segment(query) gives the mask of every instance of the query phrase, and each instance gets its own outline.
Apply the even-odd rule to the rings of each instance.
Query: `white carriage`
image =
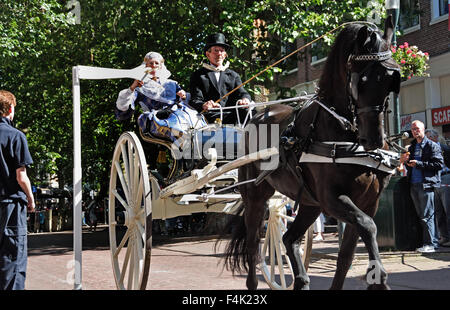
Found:
[[[276,147],[269,148],[228,160],[226,156],[218,154],[216,147],[222,142],[221,148],[228,142],[223,140],[230,134],[235,138],[243,135],[244,129],[239,126],[231,127],[218,122],[204,127],[187,129],[184,134],[191,138],[183,140],[190,145],[190,154],[195,157],[204,146],[197,144],[199,135],[206,132],[216,138],[211,148],[207,149],[208,158],[197,157],[196,169],[186,169],[185,159],[180,157],[180,145],[154,136],[139,130],[139,136],[132,132],[126,132],[121,135],[116,145],[112,161],[109,192],[109,220],[111,257],[116,284],[119,289],[145,289],[149,278],[152,237],[151,221],[157,219],[166,219],[201,212],[233,213],[242,202],[240,194],[236,192],[238,180],[237,169],[241,166],[254,161],[267,159],[279,153]],[[261,249],[261,270],[270,287],[274,289],[288,289],[292,283],[292,270],[281,239],[288,222],[295,219],[286,215],[285,205],[290,201],[285,197],[277,193],[269,203],[269,215],[266,227],[266,233]],[[169,167],[164,175],[149,165],[144,149],[147,145],[164,147],[169,155]],[[308,259],[311,249],[311,230],[307,237],[309,246],[304,249],[303,257]],[[125,228],[118,233],[118,226]]]
[[[233,213],[242,204],[240,194],[236,191],[238,179],[237,169],[241,166],[254,161],[265,159],[278,154],[277,148],[269,148],[228,160],[219,156],[215,148],[208,149],[208,158],[197,167],[177,171],[178,163],[172,142],[163,140],[147,135],[140,130],[138,134],[131,132],[124,132],[117,141],[112,160],[109,191],[109,220],[110,250],[115,281],[118,289],[145,289],[150,275],[151,250],[152,246],[152,220],[169,218],[201,212]],[[261,246],[261,270],[269,286],[273,289],[293,289],[292,268],[284,248],[282,237],[293,217],[287,215],[285,205],[292,202],[277,192],[269,202],[265,233]],[[75,289],[81,289],[81,198],[80,79],[140,78],[144,69],[142,66],[130,70],[77,66],[73,68],[74,134],[74,241],[75,272],[74,283]],[[149,145],[158,145],[167,149],[173,164],[164,178],[156,175],[160,173],[148,165],[144,149]],[[312,245],[312,228],[310,228],[303,241],[301,249],[302,258],[307,269]],[[225,130],[221,123],[189,130],[192,137],[205,130]],[[243,125],[231,128],[232,132],[243,133]]]

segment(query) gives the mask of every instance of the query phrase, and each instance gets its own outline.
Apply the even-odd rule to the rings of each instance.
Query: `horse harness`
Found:
[[[330,114],[341,126],[344,130],[348,131],[357,132],[356,117],[362,113],[373,112],[381,113],[385,112],[388,106],[388,95],[382,105],[359,108],[357,108],[356,103],[358,96],[358,83],[367,81],[367,76],[365,75],[376,62],[382,63],[391,59],[392,55],[390,50],[384,52],[365,54],[356,56],[351,54],[348,58],[347,67],[347,74],[349,98],[349,109],[352,114],[352,122],[335,112],[334,109],[328,107],[320,101],[317,95],[310,99],[294,113],[294,119],[282,133],[280,141],[280,166],[285,167],[304,184],[299,190],[294,209],[296,209],[305,189],[308,196],[317,202],[315,196],[307,184],[303,181],[302,170],[299,164],[303,162],[330,163],[343,163],[363,165],[388,173],[392,173],[398,164],[393,152],[381,150],[371,151],[365,151],[362,146],[355,142],[322,142],[313,140],[313,135],[316,124],[317,117],[321,108]],[[302,138],[296,136],[294,129],[295,120],[302,109],[315,103],[321,107],[316,111],[308,130],[306,137]],[[353,62],[370,62],[359,72],[352,72],[351,67]],[[256,186],[263,181],[271,173],[267,172],[260,174],[255,182]],[[398,70],[397,68],[385,66],[388,70]],[[294,156],[287,156],[289,152]],[[366,162],[369,161],[370,165]]]

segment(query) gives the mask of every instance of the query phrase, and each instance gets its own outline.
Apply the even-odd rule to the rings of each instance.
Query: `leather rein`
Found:
[[[360,108],[357,107],[356,103],[358,99],[358,95],[357,88],[360,81],[366,82],[368,77],[364,74],[376,63],[385,61],[391,58],[392,54],[390,50],[382,52],[357,55],[350,54],[347,63],[347,87],[349,91],[349,109],[352,115],[352,122],[335,112],[334,109],[327,106],[318,100],[318,96],[311,98],[312,102],[319,104],[321,107],[337,120],[343,129],[347,131],[349,130],[353,132],[357,132],[357,123],[356,125],[357,116],[363,113],[371,112],[384,113],[388,107],[389,101],[389,96],[386,96],[383,104],[379,105]],[[351,66],[353,62],[369,62],[360,72],[351,72]]]

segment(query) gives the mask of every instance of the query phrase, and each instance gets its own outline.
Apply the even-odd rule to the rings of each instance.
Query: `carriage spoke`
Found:
[[[127,229],[127,230],[121,241],[119,245],[115,251],[114,253],[114,257],[118,257],[119,254],[121,250],[130,236],[130,233],[131,229]]]
[[[142,179],[141,175],[140,177],[139,162],[139,157],[135,155],[134,163],[133,176],[133,186],[135,189],[138,188],[139,185],[138,182],[140,183],[140,179]]]
[[[136,226],[139,231],[139,239],[145,244],[146,239],[145,230],[144,226],[140,223],[138,222],[137,221]]]
[[[115,163],[117,174],[121,183],[124,194],[125,192],[126,199],[128,203],[130,202],[129,191],[128,186],[125,181],[122,169],[118,161],[115,161]]]
[[[269,249],[270,253],[270,259],[271,270],[270,272],[271,280],[272,282],[276,279],[274,279],[275,275],[275,263],[274,258],[275,260],[274,247],[274,230],[273,225],[271,222],[270,236],[270,245]]]
[[[268,221],[267,226],[267,228],[265,233],[265,237],[263,247],[263,251],[261,252],[265,255],[267,252],[268,243],[270,239],[269,233],[270,235],[270,231],[269,227],[270,223]]]
[[[127,289],[130,290],[132,289],[133,282],[133,278],[134,272],[135,266],[134,268],[135,259],[134,242],[135,242],[134,238],[130,238],[129,247],[128,245],[127,251],[131,252],[130,253],[131,258],[130,259],[130,264],[128,272],[128,276]]]
[[[130,258],[130,254],[131,254],[129,250],[130,246],[130,245],[131,240],[128,244],[128,245],[124,261],[123,263],[121,272],[119,282],[122,286],[125,284],[123,283],[126,272]]]
[[[135,206],[135,211],[136,213],[139,212],[140,209],[142,209],[141,203],[142,205],[143,191],[143,186],[142,182],[143,182],[142,178],[140,178],[140,181],[137,193],[137,195],[134,201],[136,202],[134,208]]]
[[[134,236],[134,246],[133,244],[135,259],[133,283],[134,281],[134,287],[135,289],[139,287],[139,283],[140,267],[140,266],[142,262],[141,256],[142,258],[142,252],[139,250],[140,246],[140,241],[141,237],[137,236],[137,232],[135,229]]]
[[[120,196],[116,189],[112,190],[113,195],[115,196],[126,210],[129,210],[129,207],[125,200]]]
[[[130,188],[131,186],[130,193],[131,197],[133,197],[136,190],[135,183],[134,185],[134,180],[137,168],[135,164],[139,163],[139,156],[137,156],[136,151],[131,143],[128,144],[129,164],[129,168],[130,172],[129,179]]]
[[[137,213],[138,219],[137,224],[139,224],[139,229],[141,229],[141,233],[143,234],[147,231],[145,231],[146,220],[145,209],[143,208]]]
[[[143,235],[139,228],[139,232],[138,230],[135,231],[136,239],[137,240],[139,241],[137,243],[138,247],[139,259],[141,262],[142,256],[142,252],[144,248],[144,242]]]
[[[275,250],[277,257],[278,266],[281,283],[282,288],[285,289],[286,287],[285,277],[284,272],[284,265],[282,255],[281,241],[282,242],[279,238],[281,232],[282,231],[278,230],[278,233],[274,234],[274,243],[276,247]]]
[[[131,187],[130,178],[130,170],[129,172],[130,164],[130,159],[128,156],[128,154],[132,155],[130,154],[132,153],[127,153],[127,152],[125,143],[124,143],[120,145],[123,162],[124,170],[125,168],[126,180],[128,187]],[[129,142],[128,145],[130,144]]]
[[[145,247],[145,244],[144,235],[141,234],[136,231],[136,240],[140,240],[136,243],[138,244],[138,249],[139,267],[139,275],[143,271],[144,265]]]

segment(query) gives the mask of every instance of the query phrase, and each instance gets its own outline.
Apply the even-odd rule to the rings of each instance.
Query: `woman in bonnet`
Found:
[[[171,74],[165,65],[163,57],[158,52],[150,52],[145,55],[144,61],[145,65],[149,69],[142,80],[135,80],[129,88],[120,91],[116,103],[115,115],[117,119],[122,120],[130,119],[137,107],[135,105],[140,105],[143,112],[138,119],[138,124],[143,133],[148,133],[157,138],[168,139],[173,141],[178,147],[177,139],[184,135],[186,128],[199,128],[207,124],[204,118],[188,105],[190,94],[185,92],[176,81],[169,79]],[[158,155],[159,157],[158,147],[150,147],[146,152],[151,167],[155,168]]]

